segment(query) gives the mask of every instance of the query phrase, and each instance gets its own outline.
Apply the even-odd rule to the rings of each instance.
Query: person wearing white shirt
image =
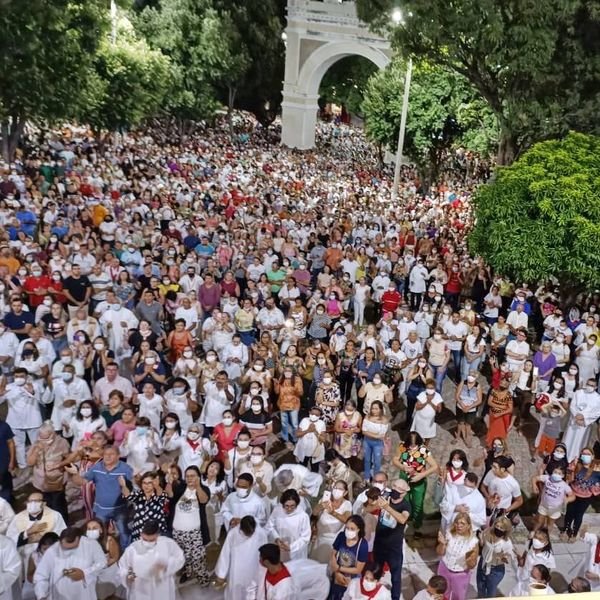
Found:
[[[446,493],[440,505],[440,510],[442,515],[441,530],[445,531],[448,526],[453,520],[457,513],[465,513],[470,516],[472,525],[474,530],[483,529],[487,521],[485,498],[477,488],[478,478],[475,473],[466,473],[463,485],[456,485],[446,486]]]
[[[216,586],[219,590],[224,585],[224,600],[247,600],[247,588],[255,580],[259,567],[259,548],[268,542],[266,531],[257,525],[255,518],[249,515],[242,518],[239,526],[230,530],[221,549],[215,569]]]
[[[0,363],[2,371],[2,374],[6,374],[10,372],[13,366],[14,358],[17,354],[17,349],[19,345],[19,341],[17,337],[13,332],[8,330],[4,325],[0,323]]]
[[[311,528],[309,516],[302,505],[297,490],[289,489],[281,494],[278,504],[274,509],[270,516],[265,529],[271,541],[275,542],[279,547],[284,561],[308,557],[308,549],[311,537]]]
[[[454,312],[449,320],[443,326],[444,333],[448,340],[448,344],[452,357],[456,373],[457,380],[460,380],[460,367],[462,356],[462,352],[463,344],[469,332],[469,326],[463,321],[461,321],[459,313]]]
[[[506,361],[511,372],[515,372],[521,369],[530,352],[530,347],[526,340],[527,336],[527,330],[518,330],[516,340],[512,340],[507,344],[505,352],[506,356]]]
[[[192,307],[191,301],[188,297],[184,297],[181,301],[181,306],[177,307],[174,317],[175,320],[182,319],[185,321],[185,327],[194,337],[199,323],[199,315],[197,310]]]
[[[566,446],[568,450],[567,458],[569,462],[573,461],[580,456],[581,451],[587,444],[590,436],[592,425],[600,416],[600,395],[596,390],[596,383],[594,378],[587,380],[584,387],[575,392],[569,406],[569,420],[562,441]]]
[[[88,400],[92,400],[92,395],[89,387],[86,381],[75,375],[75,369],[74,365],[65,365],[60,377],[53,380],[52,396],[53,406],[51,420],[55,431],[61,430],[63,421],[70,422],[75,415],[76,410],[81,402]]]
[[[44,337],[42,329],[39,327],[33,327],[30,331],[30,337],[20,342],[15,354],[20,356],[26,343],[34,343],[40,356],[48,366],[52,365],[56,359],[56,352],[50,340]]]
[[[483,479],[481,487],[481,491],[489,506],[496,509],[503,509],[508,513],[516,510],[523,504],[523,500],[519,483],[508,469],[515,464],[511,458],[504,456],[499,456],[493,459],[492,468]]]
[[[232,380],[237,381],[245,371],[249,361],[249,356],[248,347],[241,343],[241,338],[238,333],[232,336],[232,342],[225,347],[221,354],[221,359],[228,376]]]
[[[186,273],[179,279],[179,283],[184,293],[188,294],[191,292],[198,293],[198,289],[203,283],[203,278],[196,274],[196,268],[188,264]]]
[[[518,304],[515,310],[511,311],[508,315],[506,322],[512,334],[516,336],[516,332],[520,329],[527,329],[528,325],[528,317],[527,313],[523,309],[522,304]]]
[[[383,293],[388,289],[391,281],[389,276],[386,271],[382,270],[378,274],[373,280],[371,287],[373,300],[377,303],[380,303],[382,298]]]
[[[204,389],[205,399],[199,422],[204,425],[210,434],[213,428],[222,421],[223,412],[231,407],[235,400],[235,392],[233,387],[228,382],[228,376],[226,371],[221,371],[217,373],[214,381],[210,381],[205,384]]]
[[[10,523],[14,517],[15,513],[8,501],[1,497],[0,498],[0,535],[5,535]]]
[[[275,306],[274,298],[269,298],[265,303],[265,307],[259,310],[256,319],[256,323],[261,332],[266,331],[275,339],[279,331],[285,325],[285,320],[283,312]]]
[[[255,493],[252,489],[254,483],[254,479],[250,473],[242,473],[237,478],[235,482],[235,492],[228,495],[223,504],[220,513],[223,523],[227,531],[238,526],[241,520],[245,516],[250,515],[254,517],[258,525],[265,527],[268,517],[266,505],[262,498]]]
[[[411,295],[410,302],[411,310],[416,311],[420,305],[422,297],[427,287],[427,280],[429,276],[427,269],[423,264],[423,260],[420,258],[416,260],[416,265],[410,270],[409,277],[409,291]]]
[[[483,298],[484,307],[483,314],[488,325],[492,325],[497,321],[499,314],[499,310],[502,306],[502,298],[499,293],[499,287],[494,285],[489,293]]]
[[[14,434],[17,465],[22,469],[27,467],[25,451],[26,440],[28,437],[31,444],[37,441],[39,428],[43,422],[39,406],[42,401],[42,396],[29,377],[26,369],[17,367],[14,371],[14,382],[7,385],[4,390],[0,390],[0,403],[8,402],[8,410],[6,422],[11,428]],[[50,400],[49,394],[46,401]]]
[[[19,584],[22,568],[22,563],[14,541],[8,538],[2,533],[0,536],[0,597],[3,600],[18,600],[22,597]]]
[[[40,599],[49,599],[76,598],[80,600],[96,600],[96,580],[99,574],[107,565],[107,558],[100,544],[95,540],[82,537],[80,531],[75,527],[69,527],[60,534],[60,541],[52,546],[45,552],[36,569],[34,576],[34,586],[36,597]]]
[[[350,281],[353,285],[356,281],[356,273],[360,265],[352,256],[349,252],[346,258],[341,261],[341,269],[343,273],[347,273],[350,277]]]

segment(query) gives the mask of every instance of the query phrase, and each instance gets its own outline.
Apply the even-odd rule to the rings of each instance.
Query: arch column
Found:
[[[389,49],[382,49],[357,40],[348,40],[327,42],[318,47],[301,62],[299,59],[300,37],[296,32],[289,32],[293,35],[288,36],[288,47],[286,51],[286,80],[284,84],[282,108],[282,144],[292,148],[307,149],[315,146],[315,133],[318,111],[318,90],[323,76],[334,63],[347,56],[356,55],[362,56],[370,60],[379,68],[383,68],[390,62]]]

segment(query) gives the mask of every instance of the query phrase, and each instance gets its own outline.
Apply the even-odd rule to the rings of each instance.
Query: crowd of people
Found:
[[[390,204],[391,177],[359,132],[347,127],[320,125],[320,148],[301,153],[282,149],[270,133],[258,130],[234,141],[221,129],[206,129],[175,145],[147,130],[101,145],[83,133],[33,135],[12,162],[2,165],[0,187],[0,400],[7,415],[0,423],[0,597],[10,599],[170,599],[188,582],[222,589],[227,600],[400,600],[405,532],[415,548],[422,542],[427,497],[435,506],[439,567],[417,600],[464,599],[494,597],[509,565],[516,569],[515,595],[551,590],[555,559],[551,542],[583,540],[589,547],[586,561],[569,584],[569,591],[600,590],[599,537],[581,525],[586,511],[600,493],[598,293],[583,295],[564,305],[557,282],[513,282],[467,252],[466,238],[472,222],[471,197],[485,168],[460,152],[437,185],[425,191],[413,169],[403,169],[398,205]],[[440,413],[451,413],[455,448],[445,457],[434,451]],[[512,534],[525,518],[530,530],[526,547],[518,550]],[[514,462],[526,460],[537,464],[534,481],[524,481]],[[525,440],[528,456],[511,454],[509,434]],[[524,487],[535,494],[532,520],[524,510]]]

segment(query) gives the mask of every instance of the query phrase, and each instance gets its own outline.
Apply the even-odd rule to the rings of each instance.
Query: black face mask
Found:
[[[393,500],[397,500],[400,499],[401,495],[401,493],[400,492],[396,490],[392,490],[390,494],[390,498]]]
[[[506,533],[505,531],[498,528],[494,528],[494,535],[497,537],[503,537],[507,534]]]

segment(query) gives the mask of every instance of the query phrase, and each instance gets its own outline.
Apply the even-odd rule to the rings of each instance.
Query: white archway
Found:
[[[391,61],[390,42],[373,34],[357,19],[355,3],[349,2],[302,0],[288,0],[288,17],[285,77],[282,108],[282,143],[286,146],[303,149],[312,148],[315,143],[315,130],[318,111],[319,85],[327,70],[337,61],[348,56],[358,55],[368,59],[381,69]]]

